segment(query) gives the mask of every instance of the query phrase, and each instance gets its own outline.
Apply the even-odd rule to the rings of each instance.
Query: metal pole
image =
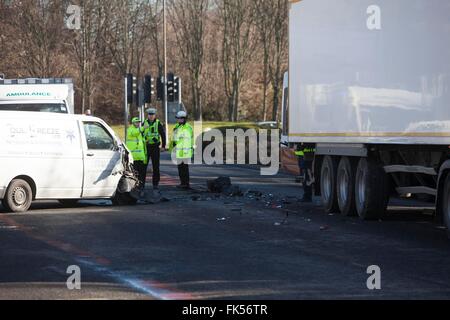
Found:
[[[124,141],[125,145],[127,141],[126,139],[127,139],[128,113],[128,103],[127,98],[128,100],[127,93],[127,77],[125,77],[124,84],[125,84],[124,91],[124,98],[125,96],[124,103]]]
[[[164,53],[164,73],[163,77],[164,83],[163,88],[164,86],[164,107],[165,121],[166,141],[169,141],[168,111],[167,92],[167,36],[166,15],[166,0],[163,0],[163,23]]]

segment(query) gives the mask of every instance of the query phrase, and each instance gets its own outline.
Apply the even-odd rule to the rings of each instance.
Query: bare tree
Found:
[[[224,79],[225,94],[228,100],[228,117],[229,121],[238,121],[238,110],[240,99],[240,94],[242,82],[246,74],[249,60],[252,58],[255,43],[254,38],[254,29],[253,20],[255,16],[252,0],[218,0],[216,2],[219,12],[220,25],[222,30],[223,41],[222,54],[222,60],[224,75]]]
[[[271,50],[271,41],[273,37],[273,32],[274,16],[273,14],[274,0],[256,0],[254,4],[255,6],[256,16],[255,23],[258,29],[259,39],[261,46],[262,46],[263,64],[262,74],[263,78],[263,102],[262,111],[263,121],[267,121],[267,93],[270,82],[269,71],[269,61]]]
[[[271,0],[274,6],[271,11],[273,15],[273,28],[271,52],[269,56],[269,70],[272,86],[273,94],[272,117],[273,122],[278,120],[278,113],[280,102],[280,95],[282,87],[284,66],[287,64],[288,46],[288,7],[289,5],[288,0]]]
[[[81,21],[81,29],[73,31],[71,42],[73,52],[76,59],[80,81],[79,89],[81,96],[81,109],[83,114],[87,108],[94,111],[93,98],[95,92],[97,88],[98,79],[101,73],[99,69],[106,52],[102,37],[105,31],[106,25],[106,14],[101,0],[81,0],[79,4],[82,10]]]
[[[141,74],[141,66],[150,35],[151,31],[151,22],[153,18],[151,9],[152,3],[147,0],[113,0],[105,3],[105,8],[107,8],[108,26],[104,35],[104,40],[107,45],[115,63],[119,71],[123,74],[134,71],[139,77]]]
[[[172,24],[183,60],[189,72],[191,94],[195,120],[201,119],[202,113],[202,103],[201,99],[202,85],[202,71],[204,55],[204,27],[209,7],[209,0],[171,0],[171,10],[169,10]]]
[[[16,48],[24,66],[30,76],[39,77],[47,77],[60,75],[61,71],[55,62],[57,56],[62,48],[58,46],[61,42],[62,36],[63,14],[61,1],[53,0],[25,0],[21,1],[14,1],[9,5],[13,6],[17,14],[11,22],[17,31],[19,40],[18,42],[19,48]]]
[[[11,77],[54,77],[65,76],[77,79],[76,109],[82,111],[97,105],[96,114],[116,123],[122,122],[120,110],[122,106],[123,85],[121,81],[123,74],[131,72],[141,77],[144,70],[157,70],[161,76],[163,72],[161,32],[162,27],[161,0],[0,0],[0,71]],[[287,65],[287,0],[166,0],[173,6],[169,6],[168,51],[169,66],[185,79],[184,86],[197,118],[201,115],[207,120],[277,119],[283,73]],[[64,28],[64,17],[69,3],[81,5],[83,11],[81,29],[76,31]]]
[[[163,69],[163,61],[160,43],[160,37],[159,39],[161,20],[162,14],[160,14],[160,8],[162,7],[161,0],[155,0],[154,4],[154,8],[150,7],[151,12],[149,13],[154,17],[150,22],[150,33],[151,41],[154,47],[155,53],[154,57],[155,57],[156,62],[159,76],[162,76],[164,72]]]

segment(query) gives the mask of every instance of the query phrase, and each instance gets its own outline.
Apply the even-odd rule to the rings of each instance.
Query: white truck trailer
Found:
[[[66,78],[51,78],[5,79],[0,79],[0,111],[25,111],[44,112],[59,113],[74,114],[74,88],[72,79]]]
[[[292,146],[299,143],[316,147],[314,169],[317,195],[321,195],[326,212],[339,211],[345,215],[358,215],[363,219],[378,219],[386,210],[389,197],[395,195],[429,198],[435,201],[437,215],[443,217],[446,225],[450,230],[450,0],[291,0],[289,18],[289,71],[285,77],[283,107],[283,124],[282,143]]]

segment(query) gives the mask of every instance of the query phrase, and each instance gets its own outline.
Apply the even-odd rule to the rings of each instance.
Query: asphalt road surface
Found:
[[[32,210],[24,214],[6,214],[0,206],[0,299],[418,299],[450,299],[450,243],[443,228],[433,220],[430,208],[412,209],[397,203],[381,221],[363,222],[357,219],[322,213],[318,199],[312,204],[300,204],[301,191],[292,176],[281,174],[274,177],[261,177],[255,168],[240,166],[191,166],[193,191],[179,191],[174,186],[178,184],[176,168],[166,159],[162,165],[163,174],[161,195],[148,193],[148,199],[153,201],[130,207],[114,207],[107,201],[82,202],[74,208],[64,208],[55,201],[33,203]],[[231,197],[206,193],[206,180],[222,176],[232,176],[232,182],[248,192],[242,197]],[[68,290],[66,283],[68,277],[67,268],[74,265],[81,269],[81,290]],[[367,289],[367,268],[374,265],[381,269],[381,290]]]

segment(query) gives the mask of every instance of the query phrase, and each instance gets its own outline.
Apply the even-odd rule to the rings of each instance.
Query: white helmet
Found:
[[[154,108],[150,108],[146,110],[149,115],[155,115],[157,114],[157,110]]]
[[[179,111],[176,116],[177,119],[186,118],[187,118],[187,113],[184,111]]]

